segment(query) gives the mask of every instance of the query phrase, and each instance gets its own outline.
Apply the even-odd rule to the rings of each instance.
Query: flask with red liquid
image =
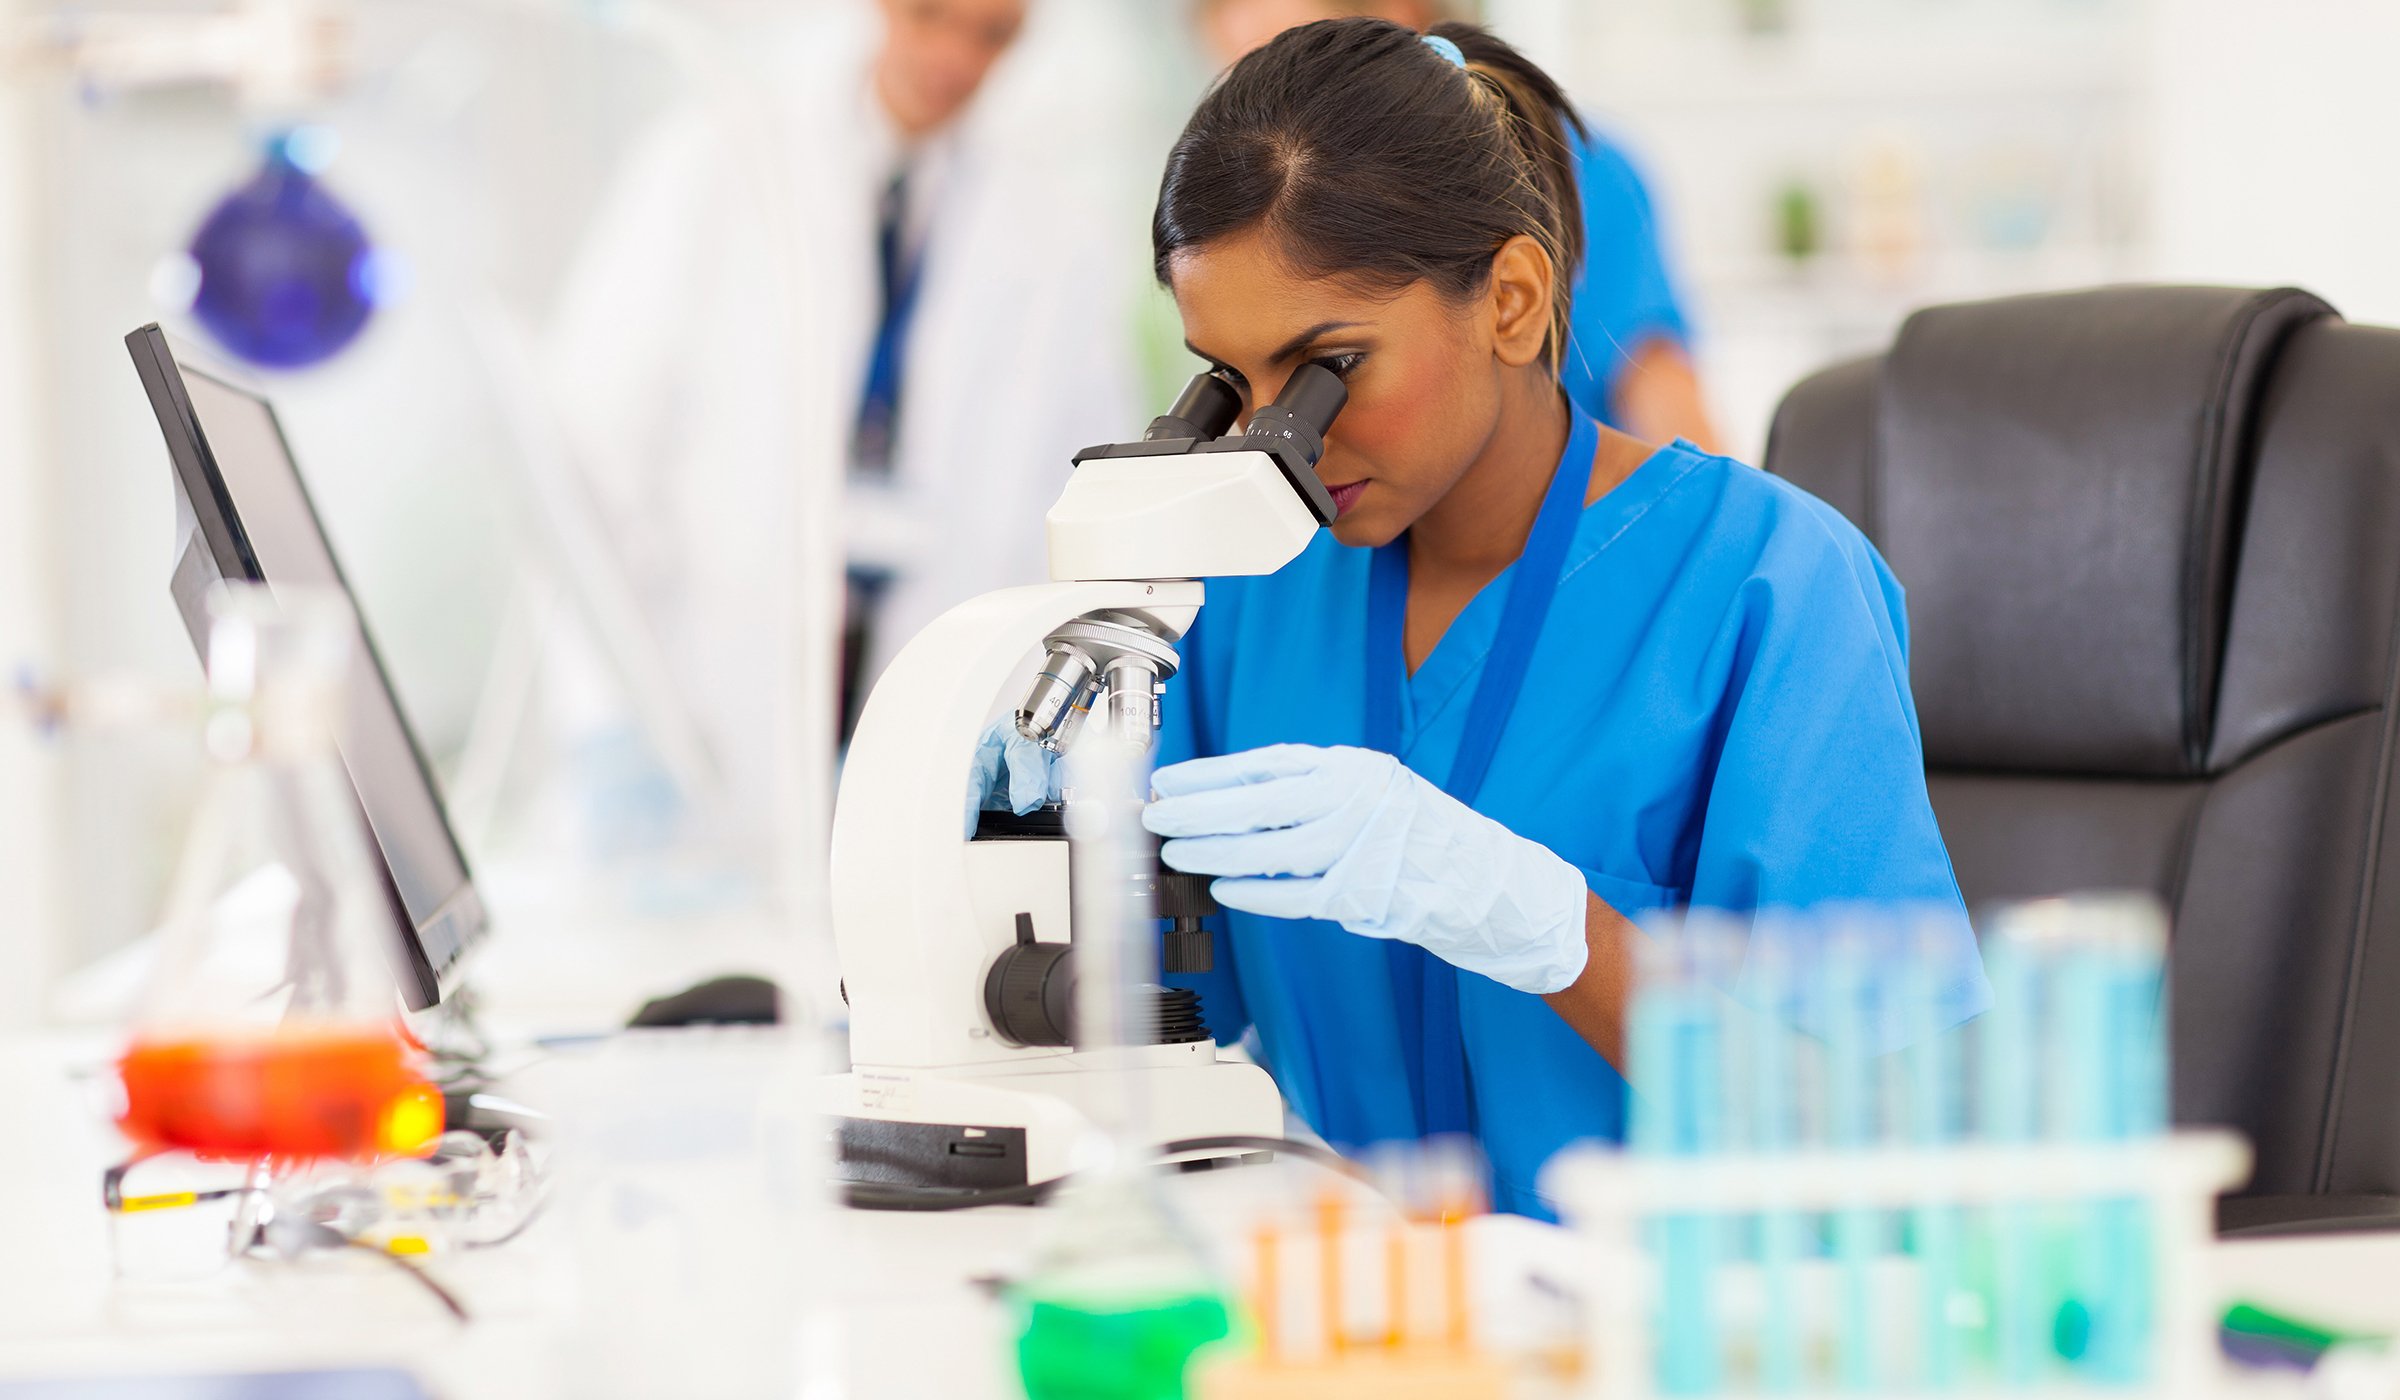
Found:
[[[156,964],[119,1065],[124,1093],[118,1125],[141,1155],[181,1151],[209,1158],[288,1164],[420,1155],[442,1131],[442,1102],[403,1027],[392,965],[396,919],[371,848],[373,835],[346,774],[336,736],[362,660],[352,612],[338,595],[233,584],[211,596],[204,737],[210,768],[171,892]]]

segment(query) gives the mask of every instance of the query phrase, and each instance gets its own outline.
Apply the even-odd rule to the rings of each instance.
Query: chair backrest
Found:
[[[2400,624],[2400,331],[2351,325],[2304,291],[2122,287],[1932,308],[1910,318],[1886,355],[1829,368],[1795,387],[1779,408],[1764,463],[1845,511],[1875,541],[1908,591],[1912,665],[1934,804],[1969,903],[2105,888],[2154,890],[2173,911],[2172,1018],[2177,1120],[2240,1128],[2258,1152],[2251,1193],[2400,1193],[2400,794],[2393,791]]]

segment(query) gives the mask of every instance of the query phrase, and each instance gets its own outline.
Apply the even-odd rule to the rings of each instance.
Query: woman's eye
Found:
[[[1346,380],[1359,366],[1366,356],[1363,352],[1352,352],[1318,358],[1312,362],[1331,371],[1339,377]]]
[[[1239,373],[1224,369],[1213,371],[1216,378],[1235,393],[1242,407],[1242,412],[1247,413],[1251,398],[1250,388],[1247,382]]]

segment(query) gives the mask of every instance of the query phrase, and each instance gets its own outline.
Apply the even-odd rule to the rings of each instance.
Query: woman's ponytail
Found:
[[[1575,155],[1567,134],[1589,134],[1555,79],[1513,47],[1476,25],[1448,20],[1426,31],[1453,43],[1465,57],[1467,72],[1493,95],[1493,117],[1521,159],[1524,187],[1520,196],[1532,216],[1530,233],[1550,255],[1560,287],[1554,299],[1550,346],[1553,357],[1563,354],[1570,310],[1570,290],[1582,265],[1585,250]]]

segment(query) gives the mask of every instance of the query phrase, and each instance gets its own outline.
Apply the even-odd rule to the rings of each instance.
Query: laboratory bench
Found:
[[[360,1253],[283,1263],[244,1261],[197,1283],[121,1285],[112,1280],[110,1223],[99,1204],[98,1175],[122,1150],[105,1114],[117,1031],[96,1027],[0,1038],[0,1335],[0,1381],[153,1373],[393,1366],[411,1371],[441,1400],[571,1397],[579,1336],[561,1304],[578,1263],[569,1223],[546,1216],[501,1248],[444,1255],[429,1264],[474,1315],[464,1326],[386,1261]],[[1040,1244],[1045,1213],[1006,1205],[945,1214],[864,1212],[827,1207],[794,1236],[811,1304],[792,1339],[803,1396],[886,1397],[1015,1397],[1008,1312],[992,1285],[1025,1265]],[[776,954],[765,930],[732,919],[674,933],[565,920],[511,922],[477,971],[496,1026],[602,1026],[647,995]],[[2211,1247],[2211,1286],[2225,1302],[2244,1298],[2332,1327],[2400,1333],[2400,1234],[2240,1240]],[[1527,1276],[1573,1258],[1565,1232],[1512,1217],[1492,1217],[1473,1225],[1475,1307],[1489,1316],[1517,1312]],[[1232,1233],[1262,1192],[1314,1190],[1300,1178],[1319,1169],[1288,1158],[1274,1164],[1173,1177],[1167,1193],[1199,1232]],[[2261,1380],[2261,1394],[2292,1389]]]

